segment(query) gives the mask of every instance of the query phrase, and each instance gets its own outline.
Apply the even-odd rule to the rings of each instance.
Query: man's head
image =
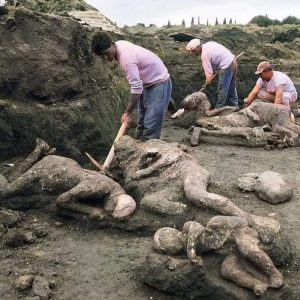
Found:
[[[194,38],[196,39],[193,39],[187,44],[186,49],[187,51],[191,51],[189,52],[196,54],[194,55],[198,55],[201,54],[202,48],[202,47],[200,39]]]
[[[96,55],[106,57],[109,61],[113,61],[116,57],[116,48],[109,33],[103,31],[99,31],[94,34],[91,45],[92,50]]]
[[[257,69],[255,73],[255,74],[259,75],[262,79],[266,81],[270,81],[272,79],[273,73],[272,68],[270,63],[266,61],[264,61],[258,64]]]

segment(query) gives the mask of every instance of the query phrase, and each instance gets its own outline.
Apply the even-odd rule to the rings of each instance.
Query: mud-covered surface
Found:
[[[161,293],[143,284],[137,280],[139,267],[143,262],[151,243],[151,236],[138,232],[127,233],[123,231],[108,229],[96,229],[78,222],[63,219],[56,216],[54,206],[41,211],[26,211],[21,222],[16,226],[33,232],[36,227],[43,227],[47,233],[46,237],[38,238],[34,243],[17,248],[11,248],[2,244],[0,251],[0,299],[15,299],[34,296],[30,293],[20,293],[15,290],[14,283],[21,275],[28,274],[40,275],[49,280],[54,299],[183,299],[183,298]],[[293,261],[290,265],[279,269],[283,272],[285,284],[292,290],[293,299],[300,299],[300,289],[298,283],[300,279],[299,265],[300,237],[300,222],[299,218],[300,204],[300,153],[298,148],[292,148],[267,151],[260,148],[248,148],[202,144],[197,147],[189,148],[189,153],[196,157],[199,161],[211,174],[211,183],[210,190],[230,198],[245,211],[259,214],[275,213],[281,224],[283,232],[290,238],[293,249]],[[258,199],[253,193],[245,194],[241,193],[237,186],[237,181],[240,174],[251,172],[261,172],[271,170],[281,173],[294,189],[294,196],[292,200],[283,204],[273,205]],[[172,121],[167,120],[163,135],[163,140],[180,142],[186,134],[186,130],[172,126]],[[1,173],[8,167],[3,166],[6,161],[1,163],[0,169]]]
[[[34,244],[17,249],[5,247],[1,249],[0,299],[16,299],[30,296],[30,293],[18,293],[14,288],[14,281],[23,275],[30,273],[42,275],[53,284],[53,299],[150,299],[173,299],[147,287],[134,279],[135,270],[143,261],[149,246],[151,238],[135,234],[131,234],[124,232],[109,230],[94,230],[90,227],[86,228],[77,223],[56,218],[51,212],[44,213],[28,211],[21,224],[28,228],[43,226],[48,233],[46,237],[37,240]]]

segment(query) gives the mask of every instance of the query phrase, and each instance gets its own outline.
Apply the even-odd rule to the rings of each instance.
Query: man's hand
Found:
[[[121,118],[121,122],[124,123],[125,121],[128,125],[131,121],[132,119],[132,114],[128,113],[124,113]]]
[[[206,79],[205,86],[207,86],[211,85],[212,81],[212,78],[208,78],[210,79]]]
[[[244,99],[244,103],[243,107],[248,107],[251,103],[248,98],[246,98]]]

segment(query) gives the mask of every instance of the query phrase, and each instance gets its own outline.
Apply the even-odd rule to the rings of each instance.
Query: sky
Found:
[[[196,24],[200,15],[200,23],[206,24],[207,20],[213,25],[217,17],[220,24],[226,16],[227,21],[231,18],[239,24],[244,24],[251,20],[251,18],[257,15],[266,15],[271,18],[281,20],[288,15],[292,15],[300,18],[300,0],[249,0],[245,1],[231,0],[141,0],[86,0],[86,2],[92,5],[112,21],[117,23],[120,27],[127,25],[131,26],[139,23],[143,23],[147,26],[152,23],[159,26],[166,25],[169,19],[172,25],[181,23],[184,18],[187,27],[191,22],[193,16]]]

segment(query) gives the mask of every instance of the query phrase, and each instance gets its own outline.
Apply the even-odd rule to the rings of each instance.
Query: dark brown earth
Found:
[[[56,217],[53,207],[45,210],[24,212],[24,219],[21,223],[22,227],[32,228],[42,226],[46,228],[48,235],[32,244],[24,246],[16,250],[3,246],[0,250],[0,262],[1,266],[0,281],[0,299],[14,299],[23,298],[27,294],[18,294],[14,289],[14,281],[21,275],[31,272],[45,276],[48,280],[54,280],[53,299],[164,299],[183,299],[173,296],[163,294],[141,283],[137,280],[139,268],[143,262],[151,243],[151,236],[138,232],[129,233],[123,231],[107,229],[96,229],[71,220],[63,219]],[[202,144],[197,147],[189,148],[189,153],[198,158],[199,162],[210,172],[212,180],[210,190],[227,196],[246,211],[260,214],[275,213],[281,223],[283,232],[290,238],[293,249],[293,259],[291,264],[279,270],[283,271],[285,284],[293,291],[294,299],[300,299],[299,274],[300,228],[299,212],[300,208],[300,153],[298,148],[292,148],[268,151],[260,149]],[[266,170],[272,170],[281,173],[294,188],[294,198],[290,201],[276,206],[260,200],[253,194],[242,194],[236,186],[239,174],[250,172],[262,172]],[[186,134],[186,130],[172,126],[172,120],[167,120],[163,135],[163,140],[180,142]],[[1,171],[6,168],[1,162]],[[249,293],[250,299],[253,294]]]

